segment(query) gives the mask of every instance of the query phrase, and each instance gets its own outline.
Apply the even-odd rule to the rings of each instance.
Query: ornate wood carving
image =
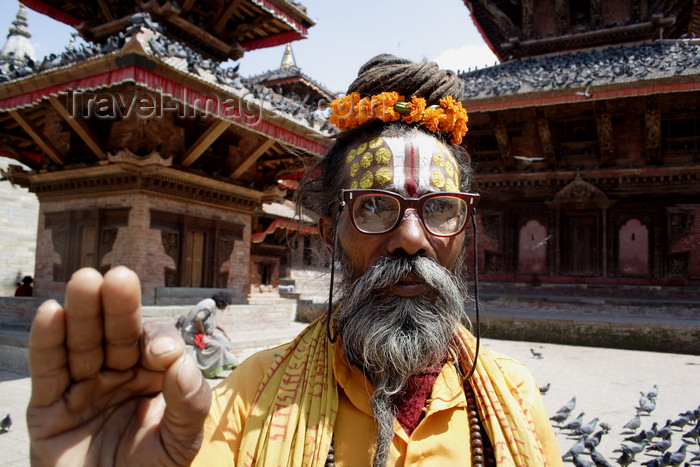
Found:
[[[601,190],[590,183],[583,180],[580,173],[577,173],[575,179],[556,194],[553,200],[544,202],[547,206],[553,209],[603,209],[608,208],[616,202],[610,200]]]
[[[591,0],[590,5],[591,26],[598,27],[602,24],[602,0]],[[636,2],[631,2],[634,3]]]
[[[536,113],[536,122],[539,138],[543,153],[546,159],[547,166],[555,166],[557,162],[556,155],[552,139],[551,130],[550,131],[549,121],[546,117],[543,111],[539,110]]]
[[[507,130],[500,117],[497,113],[489,113],[490,122],[496,138],[500,153],[503,166],[508,169],[513,168],[515,164],[512,155],[510,141]]]
[[[208,148],[215,142],[217,138],[227,130],[231,124],[228,120],[219,120],[215,120],[197,140],[183,155],[181,163],[182,166],[188,167],[198,159],[204,152]]]
[[[492,214],[490,215],[482,215],[481,219],[485,232],[488,236],[496,240],[500,240],[501,222],[501,214]]]
[[[563,34],[567,33],[569,28],[568,7],[568,0],[555,0],[555,12],[556,16],[558,33]]]
[[[595,110],[596,108],[595,117],[599,149],[600,150],[601,162],[604,166],[614,165],[615,161],[614,144],[611,116],[605,102],[596,103]]]
[[[48,100],[58,112],[59,114],[80,137],[94,154],[98,159],[102,160],[106,158],[105,151],[101,143],[87,124],[80,116],[74,114],[77,109],[68,109],[57,97],[49,96]]]
[[[661,113],[658,98],[657,96],[649,96],[646,101],[645,118],[645,158],[647,163],[654,163],[660,161],[661,155]]]
[[[522,0],[521,4],[522,6],[522,29],[525,36],[529,39],[533,38],[534,32],[534,0]]]
[[[694,221],[694,212],[690,210],[673,209],[669,209],[668,218],[669,226],[670,248],[673,249],[673,246],[679,241],[692,233],[692,228]]]
[[[49,138],[46,137],[42,131],[38,128],[19,110],[12,110],[8,112],[15,120],[26,132],[32,139],[51,159],[55,163],[59,165],[64,165],[63,157],[58,149],[54,145]]]

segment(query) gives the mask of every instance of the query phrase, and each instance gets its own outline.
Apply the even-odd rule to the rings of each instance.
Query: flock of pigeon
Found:
[[[615,463],[622,467],[636,464],[650,467],[681,466],[686,467],[700,465],[700,407],[681,413],[676,420],[668,419],[664,425],[659,428],[659,423],[654,422],[647,428],[642,426],[644,418],[656,409],[656,399],[659,393],[658,385],[654,385],[650,391],[641,393],[636,409],[636,413],[621,429],[620,436],[625,436],[620,446],[612,452],[619,453],[616,458],[609,460],[596,449],[604,435],[608,436],[612,429],[610,425],[596,417],[584,424],[585,413],[581,412],[575,419],[569,421],[569,416],[576,406],[575,396],[550,417],[553,426],[576,441],[563,456],[564,462],[571,462],[577,467],[612,467]],[[539,389],[544,394],[549,389],[548,385]],[[540,358],[533,351],[533,357]]]

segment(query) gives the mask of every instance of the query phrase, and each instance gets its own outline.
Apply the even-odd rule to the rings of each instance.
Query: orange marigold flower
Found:
[[[422,120],[421,119],[420,124],[425,126],[431,131],[438,131],[440,127],[441,121],[445,120],[445,113],[443,109],[439,108],[435,108],[431,106],[425,109]]]
[[[411,123],[420,122],[421,118],[426,107],[426,102],[424,98],[420,97],[412,96],[409,105],[411,109],[410,113],[403,116],[402,119],[404,122]]]
[[[384,92],[380,94],[373,96],[371,101],[372,109],[372,115],[377,118],[385,122],[395,121],[400,118],[400,114],[394,109],[394,105],[400,100],[404,98],[396,92]]]

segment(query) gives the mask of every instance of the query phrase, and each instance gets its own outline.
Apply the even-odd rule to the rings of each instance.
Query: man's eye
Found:
[[[379,215],[384,215],[388,213],[391,213],[397,209],[397,203],[389,197],[381,196],[364,196],[358,200],[360,206],[356,209],[356,213],[364,217],[367,217]]]

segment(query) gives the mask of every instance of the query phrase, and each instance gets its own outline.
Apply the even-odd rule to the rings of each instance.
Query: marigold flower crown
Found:
[[[372,120],[378,119],[385,122],[402,121],[408,123],[417,123],[426,127],[431,131],[446,134],[451,144],[459,145],[467,131],[468,115],[461,103],[450,96],[440,99],[440,104],[427,106],[424,98],[413,96],[408,101],[396,92],[384,92],[380,94],[362,98],[359,93],[352,93],[336,99],[332,103],[332,114],[329,121],[342,131],[356,127]]]

